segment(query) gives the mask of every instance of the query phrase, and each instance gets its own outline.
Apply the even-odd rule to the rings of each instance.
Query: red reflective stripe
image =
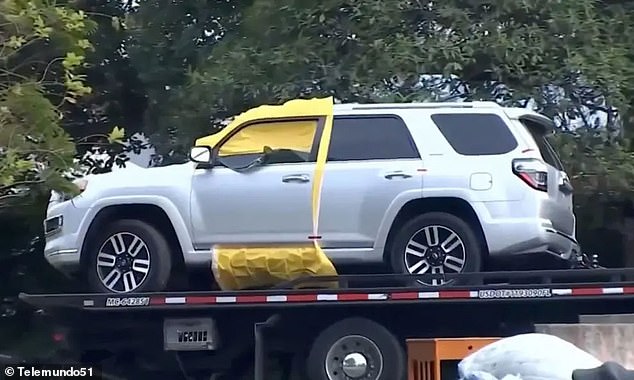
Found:
[[[317,301],[317,294],[294,294],[292,295],[288,295],[287,298],[287,302],[313,302]]]
[[[623,294],[634,294],[634,287],[624,287],[623,290]]]
[[[256,295],[248,296],[250,295],[245,295],[243,296],[237,296],[236,299],[236,303],[265,303],[266,301],[266,296],[264,295]]]
[[[216,297],[214,296],[190,296],[186,297],[186,303],[189,304],[211,304],[216,303]]]
[[[470,291],[440,291],[439,294],[440,298],[470,298]]]
[[[418,299],[418,293],[416,292],[400,292],[396,293],[391,293],[389,298],[395,300],[409,300]]]
[[[350,294],[339,294],[338,296],[338,300],[345,301],[356,301],[369,300],[369,298],[368,294],[352,293],[348,293]]]
[[[165,304],[165,297],[151,297],[150,301],[150,305],[160,305]]]
[[[580,296],[597,295],[602,295],[603,293],[603,289],[601,288],[573,288],[572,290],[572,294],[573,296],[577,296],[582,295]]]

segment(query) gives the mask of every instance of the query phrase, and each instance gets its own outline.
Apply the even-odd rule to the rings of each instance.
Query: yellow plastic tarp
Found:
[[[265,146],[275,149],[291,149],[303,152],[310,153],[316,129],[317,129],[317,122],[313,120],[301,120],[296,121],[287,121],[281,122],[277,121],[261,123],[257,123],[246,127],[240,130],[222,145],[217,154],[222,157],[238,154],[243,154],[262,153]]]
[[[212,251],[213,258],[212,270],[217,283],[222,290],[236,290],[262,288],[272,286],[287,281],[306,276],[335,276],[337,273],[332,263],[322,252],[311,245],[301,247],[257,247],[235,246],[216,246]],[[316,282],[312,284],[302,284],[319,287],[333,287],[332,283]]]
[[[308,235],[306,244],[294,246],[266,247],[251,245],[215,245],[212,249],[212,271],[219,286],[224,290],[238,290],[271,286],[303,276],[333,276],[337,274],[335,267],[319,246],[317,237],[319,233],[319,212],[324,169],[330,140],[333,120],[333,98],[329,97],[324,99],[294,100],[278,106],[262,106],[249,110],[235,118],[231,124],[218,133],[197,140],[195,145],[205,145],[213,147],[226,136],[245,124],[282,118],[325,118],[324,129],[321,136],[313,178],[311,199],[312,213],[312,240]],[[281,123],[268,123],[273,127],[271,131],[262,123],[262,129],[254,132],[245,132],[245,136],[239,136],[240,130],[218,149],[224,155],[262,152],[263,145],[267,145],[274,149],[278,147],[309,152],[311,148],[316,126],[314,122],[294,123],[287,124]],[[330,282],[321,286],[337,287],[336,283]],[[236,136],[240,138],[235,142],[230,142]]]
[[[197,139],[195,143],[196,146],[208,146],[212,148],[216,146],[221,140],[243,126],[258,121],[264,121],[277,119],[298,118],[332,115],[333,111],[333,97],[318,99],[299,99],[291,100],[281,105],[263,105],[250,109],[235,117],[233,121],[217,133]]]

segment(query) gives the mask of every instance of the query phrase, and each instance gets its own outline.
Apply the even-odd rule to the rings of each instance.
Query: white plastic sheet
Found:
[[[595,368],[602,364],[597,358],[564,340],[548,334],[530,333],[502,339],[486,346],[470,355],[461,361],[458,366],[460,380],[495,380],[499,379],[510,380],[571,380],[573,370]]]
[[[478,371],[471,373],[466,377],[461,379],[464,380],[522,380],[520,376],[516,375],[507,375],[502,378],[503,379],[498,379],[493,375],[487,372]]]

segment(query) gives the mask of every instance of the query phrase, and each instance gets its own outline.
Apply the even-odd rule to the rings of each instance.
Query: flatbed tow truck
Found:
[[[60,328],[56,340],[67,345],[64,354],[79,362],[100,364],[105,372],[118,374],[131,379],[146,378],[150,372],[169,378],[208,379],[213,376],[227,380],[349,380],[353,379],[374,380],[422,380],[407,362],[407,339],[430,337],[496,337],[531,331],[533,324],[543,322],[576,322],[580,315],[600,312],[613,314],[634,312],[634,303],[623,301],[634,296],[634,270],[615,270],[594,268],[581,270],[470,273],[457,275],[348,275],[301,278],[265,290],[172,292],[120,294],[21,294],[21,300],[49,315]],[[279,106],[262,106],[245,112],[220,133],[199,139],[191,160],[207,168],[219,157],[218,149],[244,125],[268,120],[318,120],[315,132],[301,134],[314,137],[305,144],[311,154],[316,146],[315,173],[311,186],[312,233],[308,238],[318,249],[320,196],[335,116],[334,98],[308,100],[296,99]],[[246,133],[245,141],[253,140],[236,151],[249,155],[260,150],[262,142]],[[87,207],[98,200],[100,191],[85,190],[83,201]],[[420,283],[435,283],[434,279],[454,280],[451,286],[423,287]],[[438,108],[438,104],[415,104],[414,108]],[[571,201],[570,190],[562,177],[566,200]],[[269,153],[264,154],[249,165],[260,165]],[[54,227],[63,220],[52,214]],[[420,184],[417,179],[413,189],[418,195]],[[135,188],[146,192],[145,181]],[[532,145],[521,154],[540,149]],[[416,173],[428,172],[417,164]],[[566,219],[574,221],[568,209]],[[405,209],[399,206],[394,215]],[[350,111],[362,105],[351,105]],[[340,285],[333,290],[333,281]]]
[[[61,354],[77,362],[100,365],[103,371],[132,379],[145,378],[148,373],[172,375],[164,378],[247,380],[321,380],[378,379],[393,380],[430,378],[417,373],[411,358],[408,366],[406,341],[415,338],[500,337],[534,331],[534,325],[541,323],[577,323],[582,315],[634,313],[634,269],[591,268],[521,272],[497,272],[443,275],[444,280],[456,279],[473,285],[427,287],[413,285],[413,280],[427,281],[439,275],[342,275],[335,277],[301,278],[266,290],[173,292],[138,294],[21,294],[20,299],[54,320]],[[339,282],[338,289],[319,288],[315,283]],[[310,284],[311,289],[296,289],[303,284]]]

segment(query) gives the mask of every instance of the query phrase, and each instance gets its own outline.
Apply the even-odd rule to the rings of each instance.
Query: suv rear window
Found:
[[[543,159],[547,163],[559,170],[564,170],[563,165],[558,155],[555,150],[549,142],[541,127],[530,121],[520,121],[526,128],[530,133],[537,145]]]
[[[328,155],[328,161],[371,160],[406,159],[421,158],[407,127],[401,118],[391,115],[378,115],[376,116],[338,116],[334,118],[331,140]]]
[[[518,144],[505,122],[497,115],[493,114],[483,114],[479,113],[473,114],[459,113],[461,114],[433,114],[431,118],[445,138],[456,152],[462,155],[472,156],[477,155],[496,155],[508,153],[516,148]]]

